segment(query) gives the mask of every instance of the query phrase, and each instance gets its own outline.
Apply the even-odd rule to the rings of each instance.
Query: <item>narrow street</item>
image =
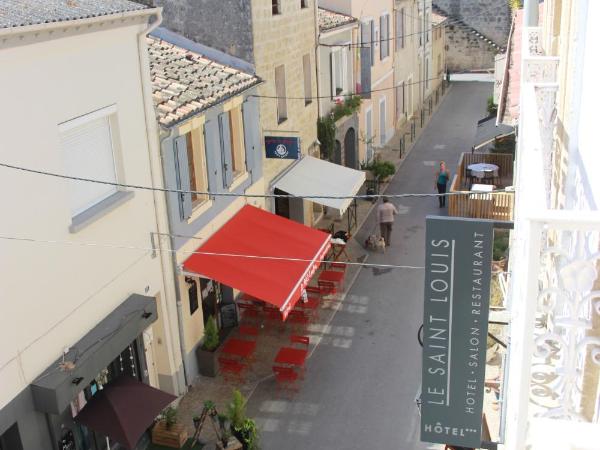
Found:
[[[399,449],[403,450],[437,448],[419,442],[419,419],[415,401],[420,382],[420,348],[417,341],[417,331],[421,323],[423,270],[409,269],[386,269],[368,268],[361,270],[343,305],[327,328],[325,337],[307,363],[307,372],[300,391],[291,402],[275,396],[275,385],[272,379],[264,380],[251,395],[248,405],[248,415],[255,418],[261,428],[261,446],[265,449]],[[492,83],[456,82],[389,186],[388,193],[433,193],[435,168],[439,160],[445,160],[453,176],[460,153],[471,148],[477,121],[485,115],[487,98],[492,92]],[[371,252],[369,263],[423,266],[424,217],[429,214],[445,214],[446,210],[439,210],[437,199],[407,199],[392,200],[400,211],[392,235],[392,244],[385,254]],[[356,237],[360,242],[376,228],[375,216],[371,214]]]

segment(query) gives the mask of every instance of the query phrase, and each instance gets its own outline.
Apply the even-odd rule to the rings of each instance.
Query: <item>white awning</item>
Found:
[[[299,196],[325,195],[334,196],[355,196],[365,181],[365,173],[360,171],[309,156],[305,156],[273,186],[292,195]],[[308,200],[339,210],[342,215],[354,199],[351,198],[341,198],[337,199],[316,197]]]

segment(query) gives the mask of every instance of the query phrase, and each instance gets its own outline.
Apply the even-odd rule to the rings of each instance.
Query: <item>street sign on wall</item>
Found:
[[[299,159],[301,153],[300,148],[300,141],[298,137],[265,136],[266,158],[283,159]]]
[[[426,266],[424,296],[421,414],[421,441],[479,448],[481,444],[482,411],[484,387],[493,237],[493,221],[451,217],[440,217],[428,216],[426,220]]]

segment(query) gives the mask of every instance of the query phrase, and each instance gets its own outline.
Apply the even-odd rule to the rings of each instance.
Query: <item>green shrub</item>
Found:
[[[497,230],[494,234],[493,251],[493,260],[498,261],[505,257],[509,246],[509,234],[505,231],[501,231]]]
[[[490,116],[498,114],[497,113],[497,106],[494,102],[493,96],[489,96],[487,100],[487,111]]]
[[[169,406],[161,414],[164,421],[165,419],[166,428],[169,429],[175,424],[177,423],[177,412],[176,408]]]
[[[202,348],[207,351],[214,351],[218,347],[219,343],[219,335],[216,323],[214,316],[210,316],[205,326],[204,331],[204,337],[203,344]]]
[[[377,177],[382,180],[394,174],[396,170],[394,164],[389,161],[382,161],[376,160],[365,166],[365,169],[370,170],[373,176]]]
[[[243,423],[241,428],[237,430],[240,434],[242,438],[243,442],[248,450],[259,450],[258,441],[258,430],[255,421],[252,419],[246,418]]]
[[[335,145],[335,135],[336,131],[335,120],[330,116],[317,118],[317,131],[318,139],[321,144],[321,157],[330,161],[334,153]]]
[[[241,428],[246,418],[246,414],[245,409],[246,405],[246,401],[245,399],[239,390],[235,389],[233,392],[232,400],[228,406],[228,410],[227,415],[231,423],[231,426],[236,430]]]
[[[356,95],[344,98],[344,101],[335,105],[332,111],[333,118],[334,122],[345,116],[350,116],[359,109],[362,100],[361,96]]]

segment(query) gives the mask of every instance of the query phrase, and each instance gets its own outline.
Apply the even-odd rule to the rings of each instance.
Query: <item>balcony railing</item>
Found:
[[[586,209],[554,209],[551,203],[552,177],[561,168],[553,166],[554,136],[556,109],[556,71],[557,59],[540,56],[539,29],[525,29],[524,42],[529,42],[529,54],[523,57],[524,78],[521,87],[521,106],[520,133],[517,155],[515,223],[511,246],[509,298],[510,308],[510,338],[504,414],[504,448],[509,450],[557,448],[597,448],[600,437],[597,424],[600,413],[600,281],[598,275],[598,263],[600,259],[600,211]],[[572,177],[564,181],[569,191],[581,198],[589,194],[581,183],[579,174],[588,170],[575,160],[570,160]]]
[[[498,177],[494,179],[494,184],[498,190],[513,185],[513,155],[506,154],[463,153],[459,160],[457,172],[452,181],[449,192],[464,192],[464,195],[453,195],[448,197],[448,213],[452,216],[509,221],[513,218],[514,200],[514,193],[510,192],[489,194],[485,193],[475,193],[470,191],[472,183],[468,173],[468,166],[475,163],[488,163],[497,165],[499,169]]]

